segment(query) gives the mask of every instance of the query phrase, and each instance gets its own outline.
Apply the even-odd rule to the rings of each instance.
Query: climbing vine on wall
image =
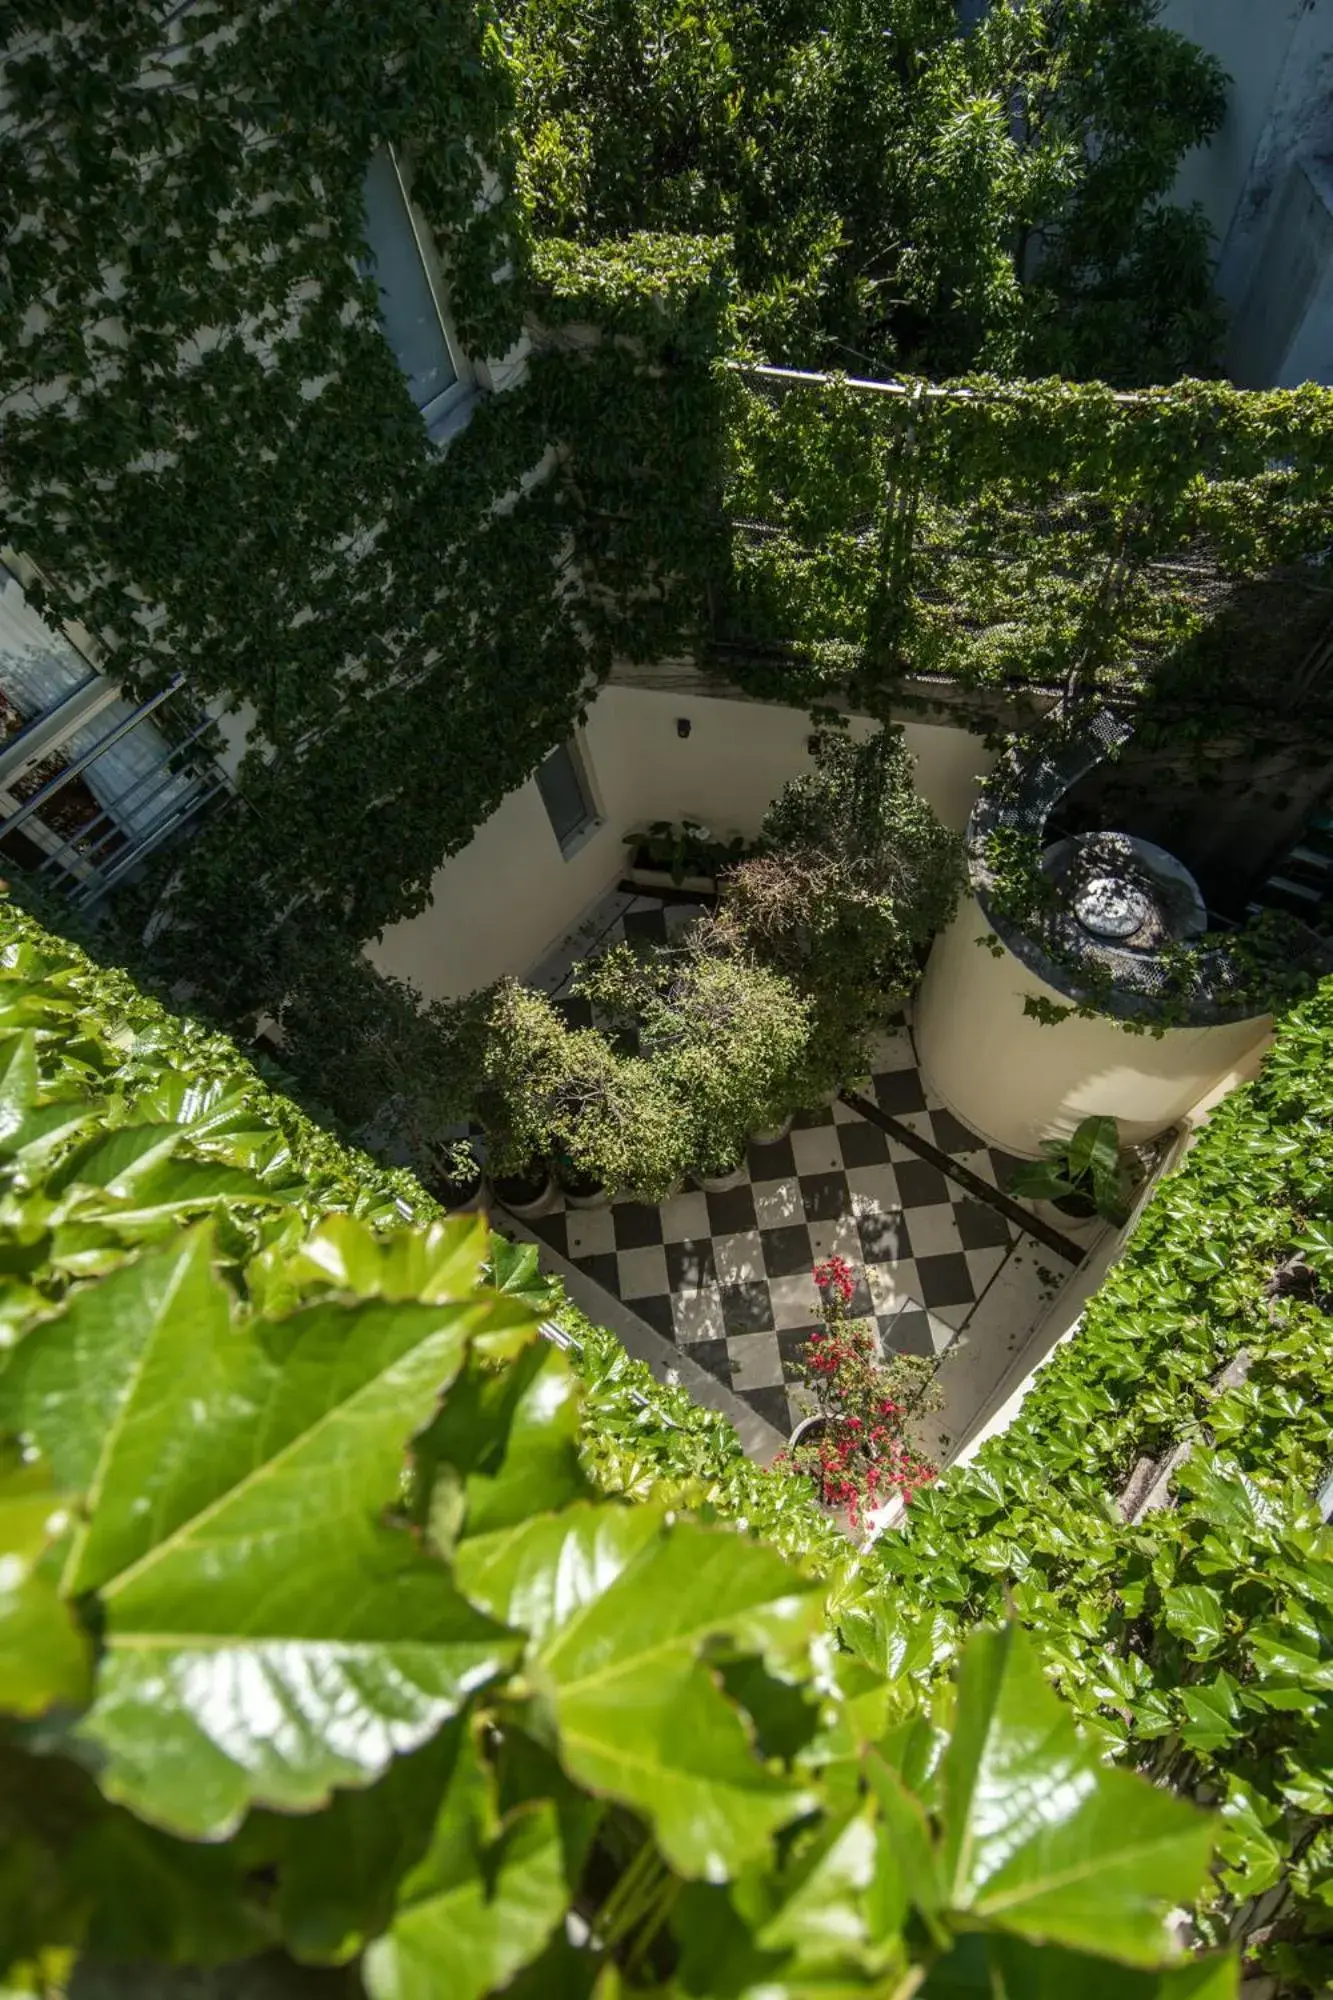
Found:
[[[539,355],[523,388],[484,398],[444,453],[433,450],[377,321],[374,283],[363,275],[362,175],[377,144],[396,146],[441,251],[460,342],[476,360],[511,352],[533,298],[529,249],[505,185],[510,85],[487,9],[398,0],[372,10],[195,4],[167,28],[136,5],[28,7],[4,64],[13,122],[0,144],[7,244],[3,274],[24,333],[0,352],[0,534],[41,567],[43,608],[88,626],[126,682],[146,690],[183,671],[195,695],[242,704],[256,746],[241,774],[244,800],[190,850],[161,946],[235,1011],[284,989],[305,928],[354,943],[423,904],[433,871],[566,732],[615,642],[619,579],[642,581],[663,501],[650,491],[631,519],[622,504],[637,452],[679,462],[698,433],[698,370],[680,361],[665,387],[648,373],[645,330],[664,347],[684,317],[695,341],[724,303],[715,246],[658,247],[637,347]],[[554,323],[587,284],[599,308],[636,287],[636,268],[595,253],[563,278],[556,250],[542,308]],[[646,628],[662,617],[660,594],[641,614]]]
[[[1184,1165],[1158,1187],[1125,1255],[1087,1307],[1078,1332],[1043,1368],[1009,1428],[915,1503],[907,1532],[881,1541],[856,1583],[853,1621],[875,1630],[889,1657],[915,1656],[925,1677],[944,1668],[962,1631],[1006,1602],[1036,1634],[1049,1670],[1107,1753],[1222,1809],[1226,1827],[1206,1925],[1214,1936],[1244,1936],[1251,1970],[1271,1973],[1281,1996],[1324,1993],[1333,1968],[1329,1691],[1333,1678],[1332,1534],[1315,1500],[1333,1461],[1326,1392],[1333,1263],[1333,985],[1326,982],[1281,1024],[1261,1076],[1218,1107]]]
[[[1333,393],[1317,387],[1258,393],[1197,381],[1123,396],[1096,382],[908,384],[900,395],[835,379],[795,381],[749,373],[733,380],[729,509],[734,528],[734,574],[715,629],[726,654],[740,655],[737,675],[769,693],[786,683],[811,695],[850,676],[865,695],[886,694],[907,674],[942,674],[971,685],[1036,682],[1089,698],[1110,690],[1137,699],[1156,687],[1247,585],[1285,567],[1325,574],[1329,544],[1327,495],[1333,482]],[[1264,667],[1251,648],[1238,670],[1258,683]]]

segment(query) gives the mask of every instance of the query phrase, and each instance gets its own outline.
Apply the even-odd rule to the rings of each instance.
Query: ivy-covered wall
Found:
[[[896,394],[836,378],[788,378],[751,371],[732,378],[727,500],[735,566],[716,602],[713,635],[721,654],[757,693],[800,688],[809,698],[852,677],[866,699],[881,698],[909,674],[942,674],[970,686],[1036,683],[1092,700],[1114,695],[1198,728],[1229,704],[1245,718],[1292,701],[1300,659],[1333,618],[1327,551],[1328,494],[1333,487],[1333,392],[1310,384],[1295,391],[1251,392],[1199,381],[1121,396],[1101,383],[912,383]],[[1308,722],[1321,697],[1304,689],[1298,708]]]
[[[1278,1976],[1281,1994],[1324,1993],[1333,1974],[1333,1590],[1333,1529],[1322,1523],[1317,1498],[1333,1467],[1333,1421],[1326,1391],[1333,1360],[1333,980],[1281,1022],[1260,1077],[1224,1101],[1179,1169],[1157,1188],[1125,1255],[1087,1307],[1079,1330],[1040,1371],[1011,1427],[915,1502],[905,1533],[886,1536],[863,1567],[854,1595],[888,1651],[937,1672],[969,1625],[1011,1608],[1038,1636],[1049,1671],[1106,1752],[1222,1809],[1224,1824],[1211,1929],[1252,1933],[1251,1958]]]
[[[621,582],[660,569],[661,470],[698,445],[696,354],[726,301],[716,245],[694,243],[553,264],[539,297],[508,177],[510,83],[488,8],[401,0],[360,7],[194,4],[166,26],[134,0],[11,9],[0,158],[8,332],[0,341],[0,537],[40,565],[48,616],[76,616],[108,645],[111,670],[145,691],[184,671],[194,695],[251,704],[258,749],[240,774],[243,799],[190,850],[161,950],[236,1011],[283,990],[312,937],[356,943],[423,902],[432,871],[568,730],[587,687],[608,664]],[[442,257],[458,336],[472,358],[504,357],[533,309],[587,319],[579,288],[618,326],[596,271],[608,265],[618,299],[643,302],[634,344],[538,356],[522,386],[483,399],[443,453],[433,450],[378,323],[373,281],[361,275],[363,170],[383,142],[401,149]],[[628,526],[623,499],[648,457],[658,470]],[[668,379],[648,370],[668,341],[676,364]],[[650,637],[662,610],[646,603],[640,617]]]

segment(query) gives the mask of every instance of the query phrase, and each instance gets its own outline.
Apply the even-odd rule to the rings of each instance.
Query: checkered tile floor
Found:
[[[590,1210],[561,1207],[529,1225],[556,1251],[750,1403],[760,1416],[784,1431],[803,1413],[788,1394],[793,1361],[817,1324],[813,1264],[840,1254],[857,1272],[856,1312],[874,1318],[886,1348],[943,1357],[1023,1237],[1006,1216],[839,1100],[832,1107],[802,1115],[789,1135],[774,1145],[750,1147],[745,1180],[725,1192],[686,1191],[656,1206],[631,1202]],[[883,1110],[991,1185],[1002,1184],[1012,1161],[988,1147],[949,1112],[928,1100],[905,1022],[881,1039],[866,1091]],[[651,913],[620,908],[598,938],[635,932],[629,918],[652,915],[666,936],[680,924],[658,905]],[[553,959],[538,974],[557,995],[564,982]]]

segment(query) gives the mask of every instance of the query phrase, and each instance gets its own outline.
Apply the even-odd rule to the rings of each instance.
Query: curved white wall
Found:
[[[698,819],[718,836],[757,835],[766,807],[788,779],[809,768],[810,719],[803,711],[773,704],[610,685],[593,703],[581,741],[602,824],[569,858],[560,852],[534,781],[511,793],[464,850],[443,864],[432,882],[430,906],[421,914],[391,927],[366,952],[381,969],[410,979],[428,999],[462,996],[508,972],[521,975],[533,968],[620,877],[626,833],[658,820]],[[967,821],[981,778],[994,760],[981,738],[961,729],[906,720],[905,741],[916,758],[918,787],[946,823],[961,831]],[[864,737],[874,725],[854,717],[852,733]],[[678,717],[691,723],[688,737],[677,735]]]
[[[924,1079],[957,1116],[992,1144],[1018,1155],[1036,1155],[1044,1137],[1067,1134],[1085,1115],[1115,1115],[1126,1144],[1154,1138],[1244,1072],[1272,1031],[1269,1016],[1218,1026],[1168,1029],[1160,1038],[1127,1033],[1112,1020],[1071,1018],[1050,1027],[1023,1014],[1029,994],[1061,1003],[1063,996],[1032,974],[1007,950],[998,958],[978,942],[990,929],[975,899],[969,898],[952,925],[935,941],[917,1004],[914,1031]]]

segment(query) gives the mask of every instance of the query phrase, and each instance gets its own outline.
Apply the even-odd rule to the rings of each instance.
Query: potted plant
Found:
[[[593,1206],[625,1191],[649,1201],[663,1199],[679,1180],[683,1164],[683,1136],[677,1111],[657,1067],[647,1059],[623,1055],[595,1028],[568,1031],[546,1109],[559,1180],[573,1206]]]
[[[478,1109],[487,1133],[488,1174],[495,1196],[511,1213],[523,1217],[540,1214],[551,1199],[552,1183],[547,1160],[550,1141],[549,1111],[553,1092],[560,1077],[567,1026],[547,997],[506,978],[488,996],[479,1062]]]
[[[797,1082],[807,1055],[810,1032],[809,1010],[782,975],[756,962],[727,927],[711,919],[694,930],[678,956],[669,982],[645,1021],[645,1043],[660,1056],[690,1131],[689,1156],[695,1172],[711,1182],[727,1181],[740,1169],[750,1135],[775,1130],[797,1102]]]
[[[1068,1137],[1044,1141],[1041,1159],[1021,1165],[1010,1178],[1009,1193],[1049,1208],[1056,1226],[1100,1220],[1119,1227],[1127,1219],[1132,1182],[1128,1167],[1121,1155],[1117,1121],[1113,1116],[1097,1115],[1085,1117]]]
[[[476,1141],[468,1137],[437,1142],[429,1148],[433,1168],[427,1180],[428,1188],[449,1212],[464,1212],[480,1207],[484,1182],[483,1167]]]
[[[497,1201],[516,1217],[527,1218],[542,1215],[550,1204],[553,1192],[553,1182],[549,1164],[538,1154],[532,1154],[508,1167],[493,1164],[489,1177],[492,1191]]]
[[[898,728],[884,728],[861,744],[838,734],[821,737],[814,770],[788,782],[765,816],[758,851],[730,871],[722,890],[722,916],[760,961],[785,975],[811,1009],[810,1058],[797,1102],[815,1103],[868,1068],[871,1039],[915,987],[930,941],[952,919],[965,879],[962,840],[943,825],[916,788],[913,759]]]
[[[855,1279],[845,1260],[834,1256],[813,1267],[819,1295],[820,1330],[806,1343],[797,1366],[810,1412],[797,1426],[782,1461],[811,1481],[823,1505],[845,1509],[852,1529],[860,1529],[866,1513],[899,1496],[905,1503],[936,1476],[936,1467],[917,1448],[910,1436],[910,1423],[942,1406],[933,1363],[924,1357],[896,1354],[884,1358],[873,1324],[852,1315]]]
[[[679,823],[660,821],[652,823],[647,830],[625,836],[631,855],[628,878],[642,887],[673,888],[704,894],[716,893],[718,871],[739,861],[746,851],[746,842],[738,835],[726,841],[715,841],[708,828],[688,817]]]

